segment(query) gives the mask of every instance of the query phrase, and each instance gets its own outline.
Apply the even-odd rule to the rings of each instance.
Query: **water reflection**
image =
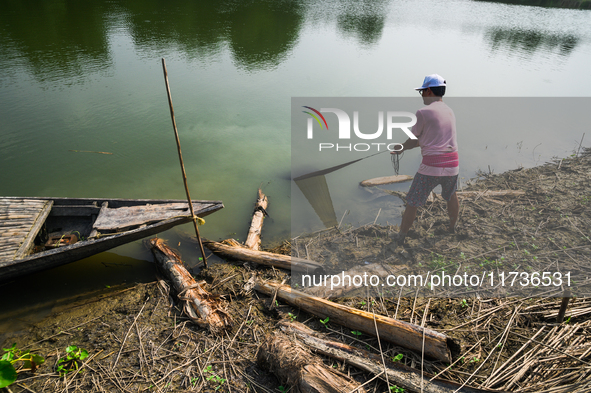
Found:
[[[182,5],[178,3],[165,3],[153,1],[128,1],[124,3],[125,11],[129,13],[128,27],[136,45],[144,51],[160,50],[171,46],[176,47],[193,58],[216,55],[227,42],[238,65],[249,70],[263,69],[275,66],[284,60],[296,41],[300,29],[302,14],[299,3],[295,2],[262,0],[240,1],[185,1]]]
[[[33,0],[23,1],[3,1],[0,16],[0,39],[3,43],[0,47],[0,56],[2,63],[10,65],[15,61],[26,67],[38,80],[43,81],[64,78],[74,79],[91,72],[108,68],[111,64],[107,34],[107,30],[104,19],[105,3],[99,2],[83,2],[72,0],[51,1]]]
[[[569,56],[579,42],[579,38],[570,34],[551,34],[536,30],[508,29],[498,28],[494,28],[487,31],[485,35],[487,42],[488,40],[493,51],[505,47],[512,51],[526,53],[530,55],[539,50],[547,52],[556,52],[562,56]]]
[[[161,56],[165,52],[178,52],[191,59],[202,61],[219,58],[224,50],[228,50],[238,68],[250,71],[273,69],[290,57],[306,23],[333,27],[344,37],[366,47],[375,46],[381,41],[388,18],[396,19],[392,7],[399,13],[405,10],[402,6],[389,0],[328,2],[323,0],[296,1],[280,0],[224,0],[215,2],[204,0],[181,0],[174,2],[163,2],[156,0],[124,0],[120,2],[101,1],[83,2],[72,0],[36,0],[10,1],[2,0],[0,63],[5,70],[4,77],[6,81],[24,68],[39,80],[66,80],[71,83],[88,78],[92,74],[113,68],[114,46],[120,45],[118,32],[130,37],[136,49],[152,58]],[[568,57],[582,40],[575,35],[532,28],[520,28],[499,26],[494,22],[487,27],[486,39],[494,50],[505,47],[512,51],[531,53],[541,49]]]
[[[368,46],[376,43],[380,40],[386,20],[387,11],[386,6],[388,1],[364,1],[362,2],[353,2],[345,3],[343,10],[337,15],[337,27],[344,36],[351,36],[356,38],[362,44]]]
[[[129,0],[116,5],[108,2],[82,2],[71,0],[56,0],[52,1],[29,0],[20,2],[3,2],[3,11],[0,15],[0,23],[4,28],[0,35],[3,44],[0,53],[6,62],[23,58],[40,80],[60,78],[67,79],[112,66],[109,49],[109,35],[121,28],[125,29],[138,49],[158,57],[160,51],[175,49],[193,58],[214,57],[226,46],[230,48],[236,64],[247,70],[265,69],[276,66],[286,59],[297,40],[303,17],[302,5],[298,2],[262,0],[240,1],[188,1],[165,3],[156,0],[146,1]]]

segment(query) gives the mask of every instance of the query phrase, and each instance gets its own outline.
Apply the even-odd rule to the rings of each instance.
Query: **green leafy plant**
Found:
[[[461,303],[460,303],[462,308],[468,307],[468,303],[467,303],[466,299],[462,299]]]
[[[21,370],[30,370],[34,372],[38,365],[42,364],[45,360],[41,355],[34,354],[29,351],[23,351],[17,348],[16,343],[15,343],[9,348],[2,348],[5,352],[0,360],[0,388],[5,387],[15,382],[17,378],[17,370],[14,365],[20,362]]]
[[[394,362],[398,362],[402,360],[404,356],[403,354],[399,354],[392,358],[393,363]]]
[[[351,333],[357,336],[361,336],[363,333],[359,331],[351,331]]]
[[[396,385],[392,386],[390,386],[390,392],[395,393],[402,393],[406,390],[403,388],[401,388]]]
[[[327,317],[327,318],[323,320],[321,318],[320,322],[327,328],[328,328],[329,317]]]
[[[292,322],[296,320],[297,318],[297,316],[290,312],[289,314],[288,312],[288,316]]]
[[[215,382],[217,385],[214,390],[216,391],[220,389],[225,381],[227,380],[223,378],[222,378],[215,373],[212,369],[212,365],[208,365],[204,370],[204,372],[211,374],[205,378],[207,379],[205,380]]]
[[[70,372],[74,371],[81,372],[84,370],[79,368],[81,365],[83,360],[89,356],[88,351],[82,348],[73,345],[66,347],[66,356],[59,359],[57,363],[56,371],[61,375],[59,376],[64,376]]]

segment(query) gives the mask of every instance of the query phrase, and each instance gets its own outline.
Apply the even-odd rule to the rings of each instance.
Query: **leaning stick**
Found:
[[[197,216],[195,215],[188,187],[186,175],[181,151],[181,147],[175,119],[170,89],[168,79],[168,75],[164,57],[162,58],[162,62],[167,93],[171,116],[177,147],[183,179],[185,189],[191,214],[196,235],[200,248],[203,260],[204,266],[207,267],[207,262],[206,257],[201,240],[198,227],[197,220]]]

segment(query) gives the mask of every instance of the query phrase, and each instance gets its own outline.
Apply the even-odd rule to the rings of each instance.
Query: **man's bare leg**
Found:
[[[416,217],[418,207],[407,206],[403,215],[400,228],[400,234],[405,237],[407,233],[411,227]]]
[[[456,193],[454,192],[447,204],[448,215],[450,219],[450,224],[448,228],[448,229],[450,233],[454,233],[459,214],[459,201]]]

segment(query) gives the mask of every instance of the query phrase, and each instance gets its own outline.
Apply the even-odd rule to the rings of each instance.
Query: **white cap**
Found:
[[[436,74],[425,76],[423,84],[421,87],[415,88],[415,90],[422,90],[433,87],[437,87],[446,86],[446,81],[440,75]]]

